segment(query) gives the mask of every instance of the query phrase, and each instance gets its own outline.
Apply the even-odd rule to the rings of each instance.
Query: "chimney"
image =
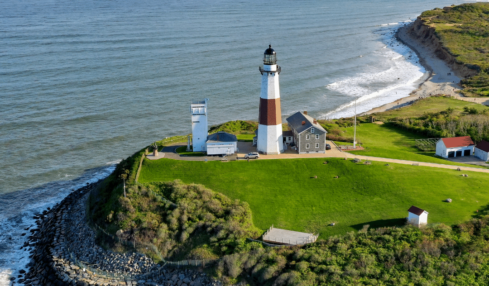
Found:
[[[316,119],[314,119],[313,122],[315,124],[317,124],[318,123]]]
[[[302,125],[305,125],[306,121],[302,121]]]
[[[304,111],[303,114],[307,115],[309,113],[306,111]]]

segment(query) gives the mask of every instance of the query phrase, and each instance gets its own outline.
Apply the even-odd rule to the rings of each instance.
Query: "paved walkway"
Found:
[[[461,96],[454,96],[454,98],[459,100],[476,103],[484,105],[489,106],[489,99],[487,98],[477,98]]]
[[[489,173],[489,169],[485,169],[472,167],[440,164],[397,159],[376,157],[353,154],[341,151],[330,141],[326,142],[332,146],[332,150],[327,150],[325,154],[321,153],[298,154],[291,150],[289,150],[282,154],[276,155],[264,155],[260,154],[259,160],[284,159],[316,158],[339,158],[352,159],[357,158],[363,160],[410,165],[422,166],[455,170],[459,169],[463,171],[469,171],[483,173]],[[215,161],[224,161],[244,159],[244,155],[250,152],[255,152],[256,148],[252,147],[252,142],[238,142],[238,147],[241,151],[235,156],[220,157],[216,156],[181,156],[173,151],[180,146],[185,146],[180,143],[170,146],[164,148],[161,153],[164,153],[165,158],[188,161]]]
[[[283,154],[277,155],[260,155],[260,160],[273,159],[288,159],[311,158],[328,158],[332,157],[350,159],[358,158],[359,159],[371,161],[376,161],[390,163],[431,167],[448,169],[457,170],[458,167],[463,171],[471,171],[485,173],[489,173],[489,169],[484,169],[472,167],[451,165],[432,163],[414,161],[397,159],[386,158],[367,156],[352,154],[345,152],[340,151],[330,140],[326,142],[333,147],[332,150],[328,150],[325,154],[321,153],[300,154],[289,152]]]
[[[489,164],[488,164],[484,161],[472,155],[470,156],[465,156],[453,158],[448,158],[447,160],[458,163],[470,164],[483,166],[485,167],[489,167]]]
[[[160,158],[165,158],[177,160],[190,161],[223,161],[236,160],[237,155],[228,156],[224,157],[214,156],[181,156],[180,154],[176,153],[176,149],[181,146],[187,146],[181,143],[174,143],[174,145],[165,146],[161,151],[160,153],[159,151]],[[152,160],[156,160],[154,157],[150,158],[148,154],[147,158]],[[163,156],[160,155],[163,154]]]

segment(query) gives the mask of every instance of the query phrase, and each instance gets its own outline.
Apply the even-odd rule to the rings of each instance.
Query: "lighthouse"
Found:
[[[269,44],[269,48],[265,50],[263,59],[264,65],[259,67],[259,70],[262,76],[259,110],[259,124],[257,138],[257,151],[264,154],[279,154],[284,151],[283,142],[281,112],[280,96],[279,79],[279,75],[281,71],[281,67],[277,65],[276,53]]]

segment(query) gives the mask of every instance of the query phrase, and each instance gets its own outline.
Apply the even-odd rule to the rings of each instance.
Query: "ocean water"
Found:
[[[0,285],[8,285],[8,277],[26,265],[28,258],[19,249],[26,237],[21,235],[33,222],[31,215],[53,205],[75,188],[108,175],[114,164],[142,147],[162,138],[190,132],[189,104],[191,100],[209,98],[209,120],[212,125],[238,119],[257,120],[260,85],[260,74],[258,70],[264,51],[270,43],[276,51],[282,69],[281,80],[282,111],[285,116],[304,109],[317,118],[336,118],[353,115],[353,102],[357,99],[357,112],[362,112],[408,95],[416,86],[425,73],[414,53],[394,39],[393,34],[398,27],[414,19],[423,11],[463,2],[443,0],[401,0],[259,1],[190,0],[186,1],[146,0],[133,1],[87,0],[24,0],[12,1],[0,0]]]

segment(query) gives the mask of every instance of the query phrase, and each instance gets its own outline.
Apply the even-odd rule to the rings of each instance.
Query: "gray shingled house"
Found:
[[[297,150],[299,154],[308,153],[325,153],[326,145],[326,137],[327,131],[313,118],[308,115],[307,116],[307,112],[297,112],[286,119],[287,123],[291,130],[293,143],[294,147],[293,148]],[[291,144],[289,143],[287,147],[288,149]]]

